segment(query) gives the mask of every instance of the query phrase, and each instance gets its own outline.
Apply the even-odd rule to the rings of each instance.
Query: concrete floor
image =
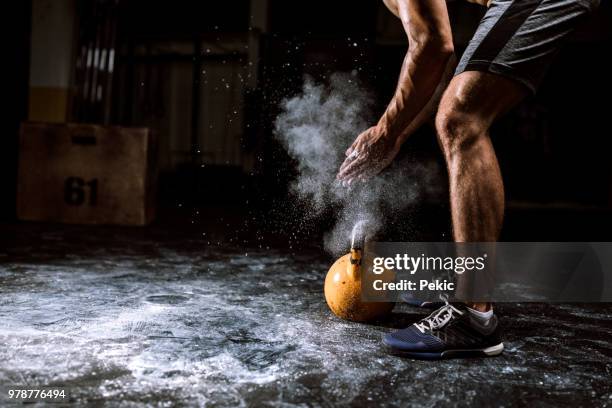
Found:
[[[0,382],[1,386],[55,386],[65,388],[71,402],[107,406],[382,406],[450,406],[461,405],[612,406],[612,305],[544,305],[540,304],[500,305],[498,309],[507,332],[505,354],[496,358],[431,362],[400,359],[380,351],[381,334],[416,321],[423,312],[406,306],[397,307],[391,319],[372,326],[338,320],[328,311],[322,293],[322,282],[331,260],[314,249],[296,255],[287,249],[251,250],[244,248],[206,245],[207,239],[168,235],[164,230],[150,230],[19,225],[3,228],[0,250]]]

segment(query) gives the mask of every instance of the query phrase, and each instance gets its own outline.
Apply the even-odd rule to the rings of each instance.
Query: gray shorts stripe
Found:
[[[494,0],[465,51],[456,69],[456,75],[465,71],[485,71],[505,76],[517,81],[526,86],[530,91],[535,92],[554,57],[568,36],[589,13],[598,6],[599,0]]]

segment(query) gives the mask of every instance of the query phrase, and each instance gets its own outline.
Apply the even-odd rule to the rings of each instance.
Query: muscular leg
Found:
[[[498,162],[488,132],[493,121],[516,104],[526,95],[527,91],[522,85],[498,75],[482,72],[468,71],[460,74],[453,79],[442,97],[436,118],[436,126],[440,144],[446,160],[450,182],[450,201],[454,240],[458,242],[493,242],[497,240],[502,226],[504,207],[504,189]],[[487,304],[476,304],[476,309],[487,309]]]

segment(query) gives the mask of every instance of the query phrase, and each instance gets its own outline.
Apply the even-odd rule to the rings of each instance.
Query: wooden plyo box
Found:
[[[154,142],[148,128],[129,128],[79,124],[52,124],[27,122],[22,124],[20,135],[17,204],[17,215],[20,220],[60,222],[86,224],[146,225],[153,219],[155,209],[156,171]]]

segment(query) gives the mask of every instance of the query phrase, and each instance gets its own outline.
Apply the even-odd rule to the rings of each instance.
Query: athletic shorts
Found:
[[[493,0],[466,49],[456,69],[455,75],[468,71],[483,71],[501,75],[522,83],[532,92],[536,91],[555,55],[569,35],[587,16],[599,6],[599,0]]]

